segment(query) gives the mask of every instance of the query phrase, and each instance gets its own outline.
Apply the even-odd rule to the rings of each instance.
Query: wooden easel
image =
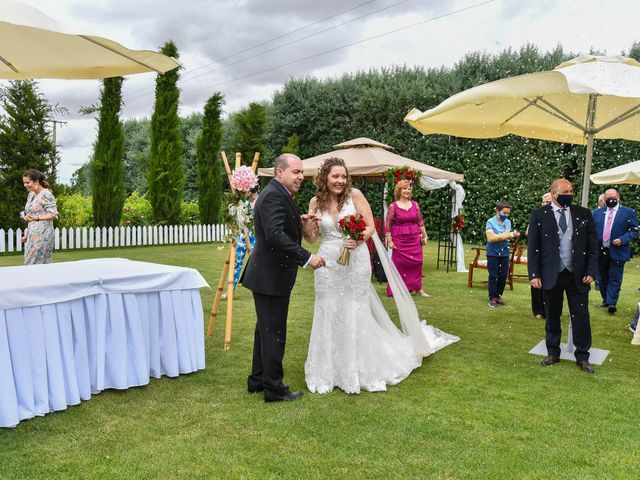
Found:
[[[229,350],[231,346],[231,334],[233,310],[234,288],[234,267],[236,259],[236,251],[237,245],[238,229],[233,229],[233,235],[234,241],[230,242],[224,265],[221,273],[210,316],[210,320],[207,335],[212,336],[214,331],[216,319],[226,277],[227,283],[227,297],[226,320],[224,350]],[[232,172],[229,166],[228,160],[225,152],[220,152],[230,184]],[[247,260],[251,253],[251,247],[248,232],[245,228],[243,233],[247,250]],[[261,153],[256,152],[251,167],[255,173]],[[241,153],[237,152],[235,160],[235,168],[241,167]]]

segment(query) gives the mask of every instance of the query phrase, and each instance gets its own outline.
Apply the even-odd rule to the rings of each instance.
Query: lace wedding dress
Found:
[[[374,234],[373,240],[394,293],[394,300],[398,309],[401,329],[397,328],[385,310],[371,282],[371,267],[368,247],[363,244],[351,251],[350,266],[343,266],[336,263],[343,246],[343,237],[337,226],[337,220],[324,212],[321,221],[320,230],[322,240],[318,253],[326,259],[326,267],[315,270],[315,300],[314,315],[307,360],[305,364],[305,376],[308,389],[316,393],[327,393],[338,387],[347,393],[358,393],[362,390],[373,391],[385,391],[387,385],[396,384],[405,378],[422,363],[422,358],[459,340],[456,336],[445,333],[419,320],[417,309],[396,268],[390,261],[378,236]],[[339,214],[338,218],[357,213],[350,197]]]

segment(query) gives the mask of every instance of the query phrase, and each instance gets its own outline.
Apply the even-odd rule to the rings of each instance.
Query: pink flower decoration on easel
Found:
[[[231,187],[235,190],[247,193],[258,184],[258,178],[251,168],[247,166],[241,166],[233,170],[231,177]]]

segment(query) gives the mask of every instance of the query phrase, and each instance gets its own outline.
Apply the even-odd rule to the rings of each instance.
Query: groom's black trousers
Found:
[[[563,295],[565,292],[569,308],[575,349],[574,353],[577,360],[588,360],[592,341],[588,303],[588,297],[589,289],[577,289],[574,274],[565,269],[558,275],[556,285],[551,289],[543,291],[546,321],[546,344],[549,355],[560,357],[561,327],[561,320],[564,300]]]
[[[253,391],[264,389],[265,398],[271,398],[284,395],[286,391],[283,382],[283,369],[282,362],[285,351],[286,335],[286,327],[290,296],[273,296],[260,294],[253,292],[257,320],[254,341],[252,372],[248,379],[248,390]]]

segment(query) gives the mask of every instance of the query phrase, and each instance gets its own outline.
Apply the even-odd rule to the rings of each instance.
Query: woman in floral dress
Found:
[[[30,170],[23,175],[23,184],[29,193],[25,208],[21,215],[22,220],[28,224],[22,240],[25,245],[24,252],[24,265],[51,263],[54,244],[54,233],[53,220],[58,219],[58,214],[55,199],[48,183],[42,173],[36,170]]]

